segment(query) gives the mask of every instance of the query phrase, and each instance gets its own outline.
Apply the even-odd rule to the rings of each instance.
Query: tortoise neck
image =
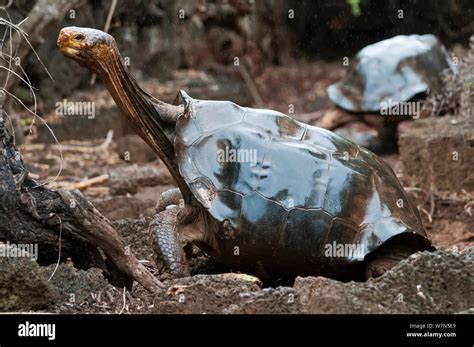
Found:
[[[155,152],[167,167],[174,178],[187,202],[191,199],[192,194],[180,174],[175,159],[175,154],[174,147],[170,139],[168,138],[166,129],[170,127],[162,117],[159,112],[160,109],[167,110],[166,104],[156,99],[141,89],[137,82],[129,73],[123,64],[119,53],[114,49],[114,53],[99,62],[100,66],[96,71],[103,81],[121,111],[136,129],[142,138]]]
[[[147,94],[143,91],[135,80],[128,72],[125,68],[118,53],[115,53],[109,57],[101,60],[98,72],[120,110],[137,130],[141,136],[161,158],[171,160],[174,155],[170,141],[165,141],[165,125],[159,114],[153,105]],[[159,140],[163,138],[163,142]]]

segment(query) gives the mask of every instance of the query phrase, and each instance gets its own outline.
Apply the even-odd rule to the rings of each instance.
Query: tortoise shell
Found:
[[[426,35],[401,35],[372,44],[362,49],[356,56],[343,80],[328,87],[327,92],[330,99],[340,107],[350,111],[371,112],[378,112],[384,103],[388,105],[408,101],[418,94],[425,93],[429,90],[437,90],[442,86],[441,74],[444,69],[455,69],[444,46],[435,36],[428,34]]]
[[[299,275],[319,275],[342,279],[353,279],[363,273],[362,263],[365,257],[390,239],[402,234],[422,241],[424,250],[430,247],[416,207],[410,201],[391,168],[371,152],[344,138],[324,129],[304,124],[276,111],[246,108],[227,101],[206,101],[193,99],[181,92],[181,101],[185,106],[184,114],[177,120],[175,146],[180,173],[197,199],[207,210],[218,226],[215,232],[218,244],[217,250],[209,250],[212,256],[239,270],[250,271],[264,277],[281,278]],[[327,255],[328,245],[358,245],[357,252],[344,256]]]

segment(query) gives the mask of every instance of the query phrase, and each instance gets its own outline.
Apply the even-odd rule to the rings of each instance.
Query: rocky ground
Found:
[[[0,279],[9,285],[3,287],[0,305],[2,311],[33,311],[67,313],[161,313],[165,314],[188,313],[198,314],[207,313],[229,314],[274,313],[404,313],[408,314],[427,313],[474,313],[472,281],[474,273],[474,246],[460,252],[456,250],[416,253],[379,278],[370,280],[364,283],[356,282],[344,283],[322,277],[297,277],[292,287],[263,287],[259,279],[245,274],[227,273],[210,275],[199,274],[191,277],[166,281],[164,290],[151,294],[136,285],[130,292],[112,287],[96,269],[78,270],[67,264],[61,264],[55,271],[55,266],[41,267],[31,260],[23,258],[0,258],[2,269]],[[55,272],[51,282],[47,279]]]
[[[439,251],[414,254],[378,279],[360,283],[354,282],[344,283],[321,277],[297,278],[292,286],[268,287],[252,276],[228,273],[228,269],[196,251],[191,261],[193,277],[165,281],[166,288],[156,293],[149,293],[136,284],[130,291],[110,286],[97,269],[77,270],[68,263],[43,267],[28,259],[0,257],[0,294],[0,311],[30,311],[76,313],[474,313],[474,230],[472,176],[473,162],[466,160],[456,163],[456,171],[450,175],[450,165],[444,165],[440,171],[431,158],[447,158],[457,149],[466,158],[472,158],[474,135],[471,128],[463,126],[461,133],[451,119],[440,124],[431,119],[418,130],[407,131],[400,139],[400,154],[384,155],[420,209],[426,229]],[[34,138],[19,148],[33,176],[41,181],[52,181],[49,186],[72,189],[81,189],[100,211],[110,219],[131,249],[152,272],[156,272],[148,242],[147,228],[160,192],[172,187],[172,180],[164,167],[135,134],[123,123],[108,94],[99,85],[94,93],[75,94],[74,99],[97,101],[97,113],[95,119],[73,118],[62,119],[52,112],[46,119],[61,142],[63,159],[47,128],[40,125],[35,128]],[[341,76],[341,69],[334,65],[302,64],[297,68],[275,68],[262,74],[255,82],[267,107],[288,113],[288,104],[294,105],[296,117],[308,122],[316,122],[321,112],[331,107],[324,95],[325,87]],[[165,95],[164,99],[170,102],[179,88],[189,89],[192,96],[220,98],[236,94],[235,90],[226,90],[229,83],[202,72],[179,72],[172,84],[145,83],[145,88],[155,95]],[[251,95],[238,93],[241,104],[252,104]],[[435,131],[428,127],[435,127],[437,134],[443,134],[441,142],[432,137]],[[264,88],[268,85],[277,86],[271,92]],[[308,82],[297,83],[305,75]],[[54,178],[61,168],[60,178]],[[84,122],[90,122],[90,126],[84,127]]]

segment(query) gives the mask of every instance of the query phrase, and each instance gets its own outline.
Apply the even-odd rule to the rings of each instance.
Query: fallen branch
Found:
[[[162,285],[137,259],[131,252],[109,222],[79,191],[53,190],[40,186],[30,178],[19,153],[14,146],[11,136],[5,126],[4,118],[0,117],[0,241],[24,244],[38,244],[38,262],[44,265],[58,262],[59,233],[62,229],[60,262],[70,258],[76,267],[83,269],[94,267],[101,268],[111,283],[121,287],[125,286],[130,288],[134,279],[152,292]]]

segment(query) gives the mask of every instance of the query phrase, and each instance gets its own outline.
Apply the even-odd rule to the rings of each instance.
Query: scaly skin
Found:
[[[178,225],[179,227],[178,215],[180,208],[176,206],[173,206],[158,213],[150,224],[149,232],[150,231],[157,264],[162,264],[162,268],[160,269],[160,273],[170,273],[174,278],[182,277],[186,277],[190,275],[189,267],[187,263],[186,256],[180,241],[178,233]]]
[[[161,194],[156,209],[157,213],[164,211],[167,207],[171,205],[175,205],[179,206],[180,205],[183,198],[181,193],[179,189],[178,188],[174,188],[164,192]]]

